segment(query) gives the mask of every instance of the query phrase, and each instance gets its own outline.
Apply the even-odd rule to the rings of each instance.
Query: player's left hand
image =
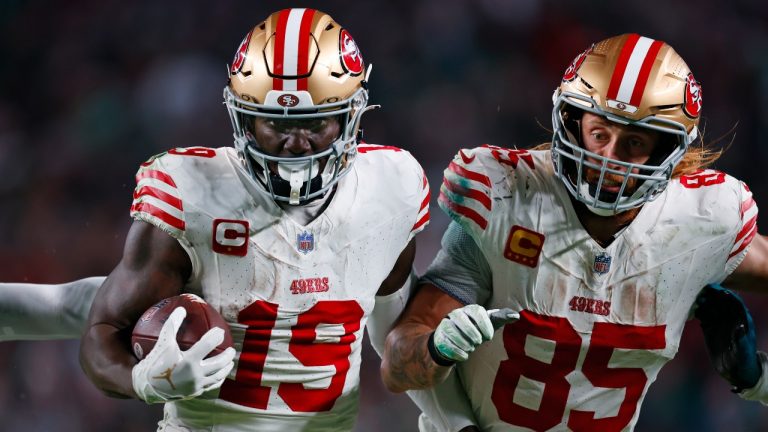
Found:
[[[742,299],[735,293],[719,285],[711,284],[703,288],[696,300],[696,306],[694,312],[695,317],[700,320],[710,361],[720,375],[735,387],[734,392],[754,387],[762,375],[762,366],[757,354],[755,330],[752,318]]]

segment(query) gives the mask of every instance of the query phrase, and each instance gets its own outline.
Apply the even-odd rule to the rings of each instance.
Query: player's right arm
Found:
[[[127,237],[122,258],[96,295],[90,313],[86,330],[83,336],[80,351],[80,362],[86,374],[97,387],[106,394],[115,397],[137,397],[132,384],[132,370],[137,361],[130,350],[130,338],[134,324],[145,310],[162,299],[180,294],[185,282],[190,276],[192,267],[189,257],[178,241],[154,226],[142,221],[134,221]]]
[[[465,361],[477,346],[493,337],[494,327],[486,310],[483,306],[491,293],[491,270],[481,251],[469,235],[455,222],[450,225],[443,238],[441,250],[422,279],[417,292],[387,337],[382,364],[382,379],[390,391],[401,392],[405,390],[429,388],[444,380],[456,362]]]
[[[395,392],[402,392],[409,389],[424,389],[444,380],[450,372],[453,363],[447,360],[439,365],[429,353],[428,343],[431,336],[443,318],[452,311],[465,306],[430,283],[417,286],[417,292],[387,337],[381,368],[383,382],[389,390]]]

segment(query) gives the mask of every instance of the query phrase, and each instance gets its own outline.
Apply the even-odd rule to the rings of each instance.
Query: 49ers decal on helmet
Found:
[[[691,118],[698,118],[700,114],[702,106],[702,91],[700,83],[694,78],[693,74],[689,72],[686,79],[684,113]]]
[[[341,61],[344,70],[354,76],[359,75],[363,70],[363,62],[361,54],[355,41],[346,29],[342,29],[339,36],[339,42]]]
[[[239,73],[243,66],[246,58],[246,54],[250,41],[253,31],[250,31],[244,38],[240,44],[235,54],[231,67],[230,71],[232,75]]]
[[[284,107],[293,107],[299,104],[299,99],[296,95],[286,93],[281,95],[277,99],[277,103]]]
[[[575,79],[577,75],[577,73],[587,56],[593,49],[594,45],[578,55],[571,63],[566,70],[563,76],[562,81],[569,82]]]

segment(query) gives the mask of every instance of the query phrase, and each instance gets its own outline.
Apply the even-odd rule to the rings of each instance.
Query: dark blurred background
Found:
[[[524,0],[324,1],[163,1],[73,0],[68,2],[3,0],[0,8],[0,281],[61,282],[87,276],[107,274],[118,260],[130,220],[128,214],[136,166],[150,156],[176,146],[231,146],[231,131],[220,93],[226,82],[226,68],[245,32],[273,11],[291,6],[313,6],[330,14],[354,35],[367,62],[375,64],[371,79],[371,100],[384,106],[363,119],[367,141],[410,149],[427,170],[433,190],[439,186],[442,170],[459,148],[484,144],[525,147],[549,140],[551,95],[568,63],[591,43],[620,33],[635,32],[670,43],[685,59],[703,85],[705,138],[733,145],[715,166],[748,182],[758,202],[768,203],[768,181],[764,176],[768,150],[768,2],[757,0],[646,1],[641,2]],[[161,410],[135,401],[112,400],[100,395],[82,374],[77,360],[78,342],[0,343],[0,431],[153,431]],[[637,431],[759,431],[768,429],[768,408],[739,400],[709,365],[697,323],[688,325],[678,357],[665,368],[649,392],[640,415]],[[417,412],[405,395],[389,395],[378,380],[378,357],[365,345],[358,431],[415,431]],[[447,219],[433,202],[433,223],[419,238],[417,269],[423,271],[436,251]],[[768,302],[759,295],[745,296],[754,313],[763,349],[768,349]]]

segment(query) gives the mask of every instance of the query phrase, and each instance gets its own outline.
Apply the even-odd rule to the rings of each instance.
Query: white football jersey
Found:
[[[374,307],[375,293],[412,237],[424,228],[429,218],[429,188],[422,168],[408,152],[392,147],[361,144],[350,172],[340,180],[328,207],[306,226],[293,221],[247,173],[233,148],[199,148],[175,149],[144,163],[138,172],[132,212],[133,218],[151,223],[177,239],[190,256],[194,270],[188,290],[201,296],[229,321],[237,353],[235,368],[218,393],[208,400],[202,398],[166,404],[161,430],[250,431],[339,431],[352,429],[357,410],[361,343],[367,317]]]
[[[644,205],[636,219],[604,249],[581,226],[563,183],[554,174],[549,151],[530,151],[487,146],[459,152],[447,168],[439,199],[440,206],[472,236],[491,266],[493,290],[487,308],[508,307],[521,312],[521,319],[497,332],[491,341],[480,346],[458,369],[481,429],[493,431],[631,431],[636,423],[641,402],[662,366],[676,354],[684,325],[699,290],[708,283],[720,282],[740,264],[756,231],[757,208],[745,184],[721,172],[706,170],[673,181],[657,199]]]

